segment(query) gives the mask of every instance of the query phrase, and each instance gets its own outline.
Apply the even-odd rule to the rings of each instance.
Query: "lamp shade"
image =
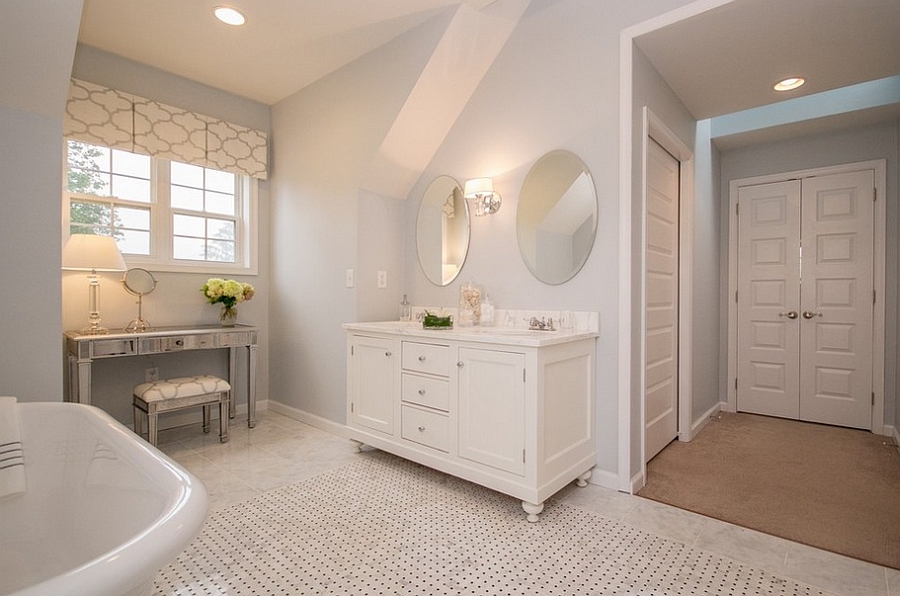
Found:
[[[470,180],[465,183],[464,192],[464,196],[467,198],[473,198],[479,195],[489,194],[493,193],[493,186],[491,178],[479,178]]]
[[[126,271],[127,266],[117,245],[114,238],[107,236],[80,234],[72,234],[64,247],[62,254],[62,269],[71,270],[106,271]]]

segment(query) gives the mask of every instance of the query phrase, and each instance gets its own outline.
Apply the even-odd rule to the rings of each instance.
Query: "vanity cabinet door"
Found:
[[[352,336],[350,343],[348,386],[348,419],[350,423],[389,434],[394,432],[394,419],[395,380],[397,376],[395,370],[394,342],[388,339],[362,336]]]
[[[458,453],[460,457],[518,475],[524,475],[525,397],[525,354],[461,347],[459,351],[459,362],[458,405],[459,409],[458,444]]]

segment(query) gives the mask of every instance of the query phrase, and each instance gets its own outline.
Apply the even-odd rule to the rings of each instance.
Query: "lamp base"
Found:
[[[109,333],[110,329],[100,326],[93,327],[91,326],[80,328],[79,333],[83,335],[104,335]]]
[[[133,333],[140,333],[150,331],[152,330],[152,326],[145,320],[139,318],[131,321],[125,329],[126,332]]]

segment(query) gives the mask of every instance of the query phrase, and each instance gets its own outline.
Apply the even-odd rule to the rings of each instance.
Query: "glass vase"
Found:
[[[235,326],[237,319],[238,314],[236,306],[227,307],[226,305],[223,309],[220,315],[220,322],[223,327],[231,327]]]

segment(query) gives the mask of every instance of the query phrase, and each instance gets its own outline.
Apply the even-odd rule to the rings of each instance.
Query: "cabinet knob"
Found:
[[[427,358],[423,355],[420,355],[418,358],[418,359],[420,362],[424,362],[426,359]]]
[[[419,432],[424,432],[426,430],[425,426],[419,426],[418,429]]]
[[[386,351],[385,354],[386,357],[388,357],[392,356],[392,352],[388,351]]]
[[[461,361],[460,361],[458,362],[457,363],[457,367],[462,368],[464,365],[465,364]]]
[[[420,389],[419,388],[418,393],[420,396],[424,396],[426,392],[425,389]]]

